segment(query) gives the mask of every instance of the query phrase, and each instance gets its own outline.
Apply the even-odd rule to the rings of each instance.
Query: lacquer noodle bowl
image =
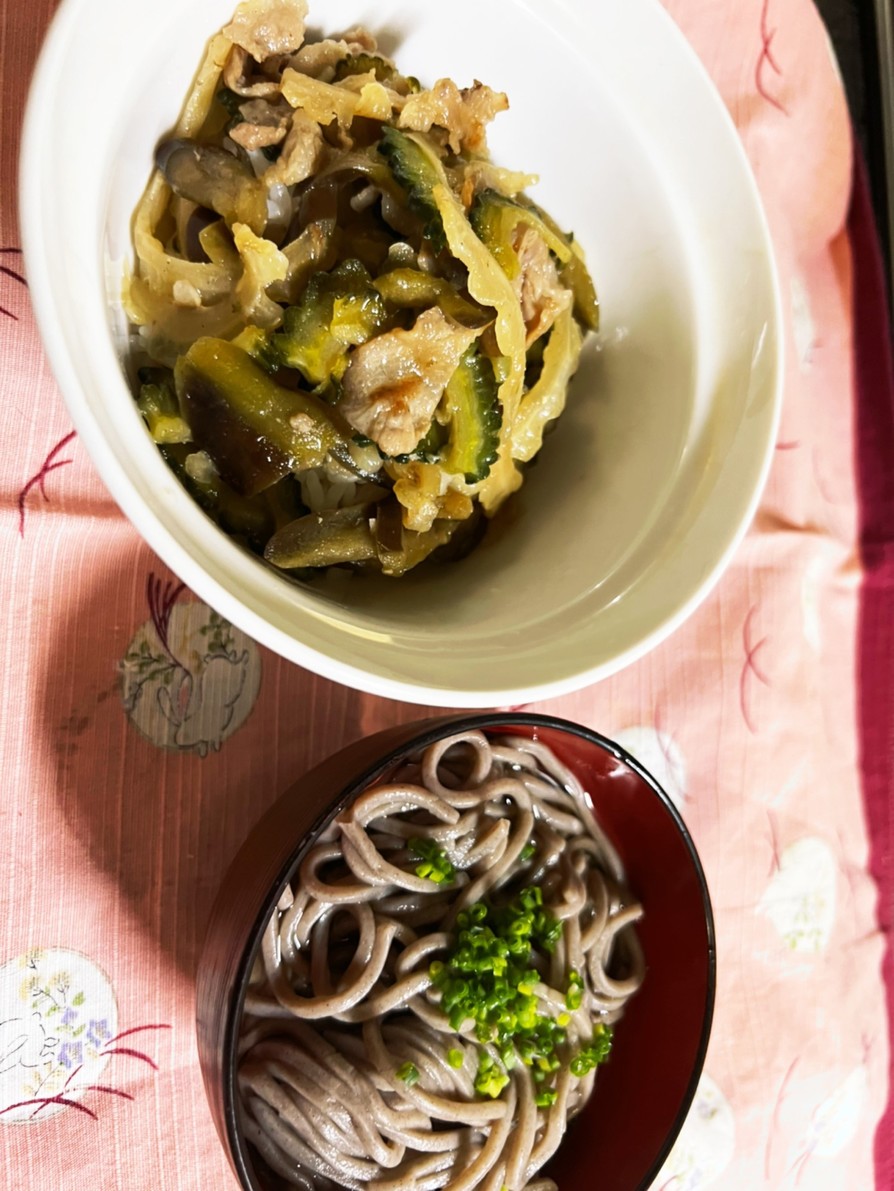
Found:
[[[286,889],[298,891],[297,872],[334,818],[424,750],[458,734],[481,731],[492,745],[497,738],[514,737],[547,747],[588,793],[596,819],[623,865],[625,881],[643,908],[635,930],[644,961],[642,983],[616,1023],[610,1058],[598,1068],[594,1091],[543,1172],[565,1191],[597,1185],[610,1191],[648,1187],[673,1144],[695,1091],[709,1037],[714,997],[715,967],[713,921],[705,878],[693,843],[671,799],[632,756],[592,730],[563,720],[531,714],[495,713],[448,717],[394,727],[351,744],[296,781],[260,820],[230,867],[214,907],[198,972],[197,1009],[199,1053],[212,1116],[236,1176],[247,1191],[269,1191],[278,1186],[246,1140],[246,1121],[239,1081],[239,1048],[247,1002],[256,994],[257,964],[265,930]]]

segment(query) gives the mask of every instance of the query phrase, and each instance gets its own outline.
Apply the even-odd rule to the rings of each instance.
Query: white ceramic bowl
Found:
[[[603,333],[588,343],[566,412],[521,490],[518,516],[460,564],[395,580],[342,582],[329,593],[300,588],[265,569],[214,528],[173,477],[143,427],[120,367],[126,332],[119,296],[132,211],[149,175],[154,144],[174,122],[207,38],[228,19],[235,0],[63,0],[38,65],[27,112],[21,175],[21,214],[27,271],[46,350],[80,436],[120,507],[166,563],[200,596],[261,643],[314,671],[374,693],[422,703],[470,707],[519,703],[566,692],[612,673],[646,652],[691,613],[719,576],[753,515],[772,452],[780,402],[782,369],[779,298],[769,238],[755,185],[732,123],[696,58],[657,0],[456,0],[450,5],[419,4],[417,0],[311,0],[311,19],[331,32],[360,21],[378,32],[403,69],[429,82],[448,74],[464,85],[477,77],[510,94],[511,110],[496,121],[489,141],[497,162],[542,175],[534,196],[583,242],[601,299]]]

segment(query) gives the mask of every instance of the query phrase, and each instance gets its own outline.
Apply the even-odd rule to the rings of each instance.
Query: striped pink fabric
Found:
[[[860,702],[858,641],[865,674],[892,654],[872,654],[891,599],[890,544],[874,560],[875,620],[859,617],[867,580],[860,546],[892,532],[890,496],[870,500],[855,458],[859,412],[861,442],[875,441],[854,364],[889,345],[853,335],[854,260],[847,231],[852,149],[845,101],[823,28],[810,0],[668,0],[668,7],[701,56],[738,125],[764,195],[782,274],[788,358],[785,408],[773,469],[756,522],[714,595],[673,638],[619,677],[539,708],[587,723],[627,746],[667,786],[692,830],[706,866],[717,917],[719,976],[714,1034],[693,1112],[656,1186],[669,1189],[890,1188],[890,1148],[874,1137],[889,1097],[889,1038],[877,882],[891,883],[885,765],[867,766],[860,739],[890,748],[891,686],[880,667]],[[0,639],[5,673],[0,715],[0,1182],[9,1188],[162,1191],[235,1186],[205,1110],[194,1045],[192,980],[204,923],[226,864],[259,814],[294,775],[350,739],[428,710],[387,703],[319,679],[263,651],[184,590],[119,514],[85,457],[42,356],[21,271],[13,185],[26,83],[53,4],[0,0],[2,111],[0,222]],[[874,244],[865,213],[855,238],[858,277]],[[878,396],[889,373],[864,367],[859,379]],[[872,783],[872,836],[864,809],[860,762]],[[871,696],[889,719],[872,717]]]

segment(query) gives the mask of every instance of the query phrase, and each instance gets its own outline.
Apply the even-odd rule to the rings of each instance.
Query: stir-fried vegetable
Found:
[[[499,193],[492,189],[486,189],[476,194],[469,216],[472,227],[511,279],[517,277],[520,271],[520,264],[512,243],[512,235],[520,223],[530,226],[541,236],[550,250],[565,265],[571,260],[572,252],[564,238],[545,223],[536,210]]]
[[[418,269],[398,267],[377,277],[373,284],[385,301],[398,308],[426,308],[437,305],[449,316],[461,323],[471,326],[481,325],[489,321],[487,310],[465,298],[454,288],[446,278],[436,276]]]
[[[245,352],[231,342],[203,338],[178,360],[174,373],[180,405],[197,445],[208,453],[223,478],[238,492],[252,496],[292,471],[300,471],[320,466],[341,436],[327,408],[310,393],[281,387]]]
[[[192,441],[192,433],[188,424],[181,415],[173,383],[173,377],[165,374],[162,369],[140,369],[140,391],[137,404],[153,439],[159,445],[181,444]]]
[[[162,142],[156,152],[156,162],[174,193],[220,215],[230,224],[238,221],[247,225],[258,234],[265,228],[267,208],[266,190],[247,162],[216,146],[180,139]]]
[[[384,327],[388,318],[385,304],[378,290],[373,285],[367,269],[358,260],[346,260],[330,273],[319,273],[313,276],[300,303],[285,310],[283,329],[273,336],[271,343],[273,357],[280,365],[297,369],[311,386],[319,388],[341,378],[347,366],[349,348],[364,343]]]
[[[411,136],[390,127],[384,130],[378,149],[389,165],[396,183],[406,192],[408,206],[422,221],[423,233],[435,251],[441,251],[446,245],[442,219],[434,198],[434,189],[443,179],[443,175],[436,165],[432,156]]]
[[[533,177],[496,166],[486,157],[486,124],[509,103],[480,82],[464,89],[443,78],[427,90],[378,49],[372,35],[360,29],[340,39],[306,40],[302,3],[245,0],[223,32],[213,38],[180,122],[156,150],[157,169],[134,218],[135,269],[125,291],[141,385],[136,400],[148,432],[190,492],[219,525],[280,570],[304,577],[337,565],[399,577],[431,557],[459,558],[479,541],[487,524],[522,482],[524,466],[540,451],[545,429],[562,411],[586,331],[598,327],[598,302],[579,244],[523,192]],[[432,880],[442,871],[439,859],[418,854]],[[481,1067],[481,1086],[496,1086],[501,1076]]]
[[[308,514],[292,522],[272,536],[265,549],[265,558],[276,566],[285,569],[324,567],[338,563],[368,561],[376,557],[375,543],[370,527],[369,509],[361,505]]]
[[[449,419],[449,443],[441,457],[441,465],[449,474],[460,473],[472,484],[485,478],[497,457],[501,419],[497,390],[492,364],[474,345],[464,355],[445,390],[444,407]]]

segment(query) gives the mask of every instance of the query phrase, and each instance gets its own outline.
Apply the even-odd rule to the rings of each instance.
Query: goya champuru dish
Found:
[[[524,191],[536,179],[490,162],[485,126],[509,105],[506,96],[477,81],[463,89],[446,77],[427,88],[378,51],[374,36],[361,27],[318,41],[305,40],[306,0],[247,0],[210,43],[175,131],[157,147],[155,172],[133,218],[134,268],[124,284],[140,410],[153,438],[183,483],[221,527],[287,573],[346,564],[398,577],[433,554],[457,557],[477,543],[488,520],[521,484],[523,469],[541,448],[544,431],[562,411],[586,332],[598,325],[598,301],[580,249]]]
[[[616,852],[595,821],[583,786],[547,747],[528,738],[492,737],[473,731],[440,740],[363,794],[331,823],[307,853],[267,926],[247,991],[238,1047],[241,1125],[266,1188],[295,1186],[307,1191],[439,1191],[556,1191],[556,1183],[541,1173],[592,1093],[599,1065],[609,1059],[615,1023],[643,979],[644,963],[634,926],[643,911],[627,889]]]

